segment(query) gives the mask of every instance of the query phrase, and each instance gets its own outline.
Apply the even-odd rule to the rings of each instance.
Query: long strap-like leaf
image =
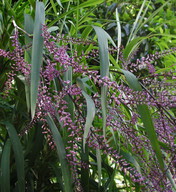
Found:
[[[158,162],[162,171],[164,171],[164,159],[163,161],[161,150],[158,141],[155,129],[150,112],[148,106],[144,104],[139,104],[141,105],[137,105],[138,112],[140,115],[142,121],[144,125],[146,133],[147,133],[148,137],[149,140],[158,160]],[[131,88],[136,91],[142,91],[142,88],[136,77],[131,72],[124,70],[122,70],[130,87]]]
[[[36,2],[35,20],[34,25],[34,31],[32,49],[32,57],[31,76],[31,112],[32,118],[34,117],[35,113],[37,99],[38,93],[38,88],[40,80],[40,69],[42,64],[43,50],[43,44],[42,29],[42,25],[43,25],[45,21],[45,17],[44,4],[41,2]]]
[[[10,122],[5,122],[6,127],[8,132],[14,153],[15,158],[16,168],[18,180],[18,192],[24,192],[25,190],[25,179],[24,162],[24,158],[22,146],[21,144],[15,128]]]
[[[85,125],[84,129],[83,142],[83,150],[85,153],[85,148],[86,140],[90,131],[90,129],[92,125],[93,119],[94,121],[95,111],[95,105],[93,100],[92,99],[85,91],[84,85],[81,79],[78,78],[77,81],[77,83],[82,90],[82,93],[86,100],[87,108],[87,112]]]
[[[67,192],[71,192],[73,191],[72,188],[71,178],[69,169],[66,158],[66,152],[64,146],[63,140],[50,114],[48,114],[47,117],[47,122],[51,130],[56,147],[58,156],[61,164],[61,168],[64,184],[64,191]]]
[[[11,144],[10,139],[8,139],[5,144],[5,146],[4,146],[2,155],[1,160],[1,178],[0,176],[1,183],[0,181],[1,185],[1,192],[10,192],[10,156]]]
[[[108,41],[109,39],[115,48],[116,46],[114,42],[107,32],[105,31],[101,28],[96,26],[93,26],[94,30],[95,30],[98,37],[99,52],[100,62],[100,73],[101,77],[108,77],[109,75],[109,58],[108,45]],[[101,88],[101,104],[102,110],[103,128],[103,134],[105,138],[106,132],[106,123],[107,105],[107,86],[105,85],[104,84]]]

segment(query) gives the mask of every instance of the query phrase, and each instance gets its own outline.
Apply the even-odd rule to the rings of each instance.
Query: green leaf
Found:
[[[141,174],[141,170],[140,165],[136,160],[135,158],[131,153],[123,151],[124,150],[120,149],[120,155],[124,157],[123,158],[127,160],[127,161],[131,163],[135,166],[137,171]]]
[[[138,112],[140,115],[142,121],[144,125],[146,133],[147,133],[148,137],[149,140],[158,160],[158,162],[162,171],[164,170],[164,162],[162,156],[161,150],[158,141],[157,136],[156,134],[154,125],[152,119],[148,106],[144,104],[140,104],[142,105],[137,105]],[[130,87],[131,88],[136,91],[142,91],[142,88],[137,79],[132,73],[128,71],[122,70]]]
[[[116,46],[114,42],[107,32],[102,29],[102,28],[95,26],[93,26],[94,30],[95,30],[98,37],[98,42],[100,58],[100,73],[101,77],[109,76],[109,58],[108,45],[108,41],[109,39],[115,48]]]
[[[82,166],[81,169],[81,183],[83,187],[84,185],[84,192],[88,192],[90,191],[89,184],[90,186],[89,177],[89,169],[88,167],[86,168]],[[85,147],[85,151],[84,153],[83,148],[82,146],[81,161],[87,164],[89,164],[89,151],[87,143]]]
[[[53,26],[47,29],[49,30],[46,31],[51,32],[56,31],[60,28],[57,26]]]
[[[148,22],[154,18],[163,8],[165,6],[170,2],[168,1],[166,1],[162,6],[157,9],[151,14],[150,15],[147,19],[143,20],[145,21],[139,25],[136,30],[139,31],[139,29],[143,26]]]
[[[134,39],[128,44],[127,45],[124,50],[123,52],[123,56],[126,61],[128,61],[128,60],[133,52],[138,48],[140,44],[144,39],[149,38],[147,37],[138,37]]]
[[[72,119],[74,118],[74,105],[72,99],[68,96],[70,95],[66,95],[64,99],[65,99],[68,104],[67,107],[68,105],[68,111],[71,115]],[[72,71],[72,67],[70,66],[69,65],[68,69],[64,74],[64,81],[70,81],[70,85],[72,85],[72,75],[73,77]]]
[[[38,88],[40,81],[40,69],[42,64],[43,52],[43,37],[41,36],[42,32],[42,25],[43,25],[45,21],[45,16],[44,5],[42,2],[38,2],[37,0],[36,5],[35,17],[34,28],[34,32],[32,48],[32,57],[31,76],[31,93],[30,91],[31,97],[31,112],[32,118],[34,117],[35,113],[37,99],[38,93]]]
[[[66,158],[66,152],[65,150],[63,141],[59,131],[58,130],[49,112],[46,119],[52,133],[52,134],[56,147],[59,160],[60,160],[62,173],[64,184],[64,191],[66,192],[70,192],[74,191],[72,189],[71,177],[69,169]]]
[[[83,142],[83,148],[85,152],[85,148],[86,140],[90,131],[90,129],[92,125],[93,119],[94,121],[95,111],[95,105],[92,99],[91,98],[86,92],[82,91],[82,93],[86,100],[87,106],[87,112],[86,121],[84,129]]]
[[[165,167],[167,171],[166,170],[166,175],[170,182],[172,186],[174,192],[175,190],[176,192],[176,184],[174,178],[174,177],[167,166],[166,165],[165,163]]]
[[[98,1],[92,0],[88,0],[83,3],[78,6],[81,7],[89,7],[90,5],[90,7],[94,6],[103,2],[102,0],[96,0]]]
[[[61,7],[63,7],[60,0],[56,0],[57,2],[60,6]]]
[[[34,25],[33,20],[31,16],[32,15],[24,14],[24,29],[28,34],[32,34],[33,33],[33,29]],[[24,83],[25,87],[26,101],[28,112],[30,112],[30,86],[29,81],[25,79],[25,77],[20,76],[22,77],[21,79]],[[31,50],[26,50],[25,53],[25,57],[24,55],[25,62],[30,63],[31,63]],[[25,36],[25,44],[27,45],[31,43],[32,43],[32,39],[26,35]]]
[[[55,14],[56,17],[57,15],[57,13],[56,6],[53,0],[50,0],[51,5]]]
[[[22,146],[21,144],[18,136],[16,130],[12,124],[8,122],[5,122],[6,127],[8,132],[14,153],[15,158],[16,166],[18,181],[18,192],[24,192],[25,190],[25,179],[24,162],[24,158]]]
[[[109,39],[115,48],[116,46],[112,39],[102,28],[95,26],[93,26],[94,30],[95,30],[98,37],[99,52],[100,58],[100,73],[101,77],[109,76],[109,58],[108,45],[108,41]],[[107,106],[107,86],[104,86],[104,84],[101,88],[101,105],[102,109],[103,125],[103,134],[105,138],[106,132],[106,122]]]
[[[66,12],[60,15],[54,20],[51,22],[50,21],[49,27],[53,26],[53,25],[66,16],[77,11],[77,10],[81,10],[79,9],[86,7],[90,7],[95,6],[102,3],[103,2],[105,1],[103,0],[95,0],[97,1],[93,0],[89,0],[85,2],[80,4],[74,8],[69,10]]]
[[[98,185],[100,188],[101,184],[101,180],[102,170],[101,172],[102,168],[101,156],[101,152],[99,148],[96,148],[96,156],[97,160],[98,174]]]
[[[85,148],[86,140],[90,131],[90,129],[92,125],[93,119],[94,121],[95,111],[95,106],[94,102],[90,96],[85,92],[85,89],[83,83],[81,79],[77,79],[77,82],[79,86],[82,90],[82,93],[86,100],[87,108],[87,112],[86,121],[84,129],[83,142],[83,150],[85,153]]]
[[[147,12],[151,1],[149,2],[148,3],[144,11],[143,10],[143,14],[141,15],[139,20],[132,35],[131,40],[135,38],[138,31],[139,31],[140,27],[139,26],[143,27],[143,25],[141,25],[142,21],[145,20],[146,14]]]
[[[11,143],[9,139],[8,139],[5,144],[2,155],[1,160],[1,192],[10,192],[10,157]]]
[[[134,39],[128,44],[126,46],[123,52],[123,56],[127,63],[128,61],[129,63],[129,60],[131,56],[137,49],[139,47],[143,40],[153,37],[157,36],[161,36],[173,38],[176,38],[176,35],[164,34],[150,34],[150,35],[143,37],[138,37]]]
[[[117,40],[118,38],[117,47],[117,58],[116,61],[118,65],[118,59],[120,50],[121,42],[121,26],[118,12],[118,10],[116,7],[116,16],[117,28],[118,32],[118,36]]]
[[[136,91],[142,91],[142,88],[140,84],[135,76],[135,75],[130,72],[125,70],[121,70],[125,76],[126,79],[128,83],[130,88]]]
[[[155,153],[159,163],[161,169],[164,170],[164,165],[161,151],[158,141],[154,126],[150,112],[147,105],[138,105],[137,108],[144,125],[146,132],[151,143],[153,149]]]
[[[129,37],[127,45],[133,38],[134,37],[134,33],[133,35],[135,29],[137,28],[139,21],[141,17],[140,16],[142,12],[142,11],[144,8],[144,6],[146,2],[146,0],[144,0],[139,11],[135,21],[133,24],[133,26]]]

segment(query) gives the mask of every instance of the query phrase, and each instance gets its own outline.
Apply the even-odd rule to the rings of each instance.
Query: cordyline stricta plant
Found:
[[[42,35],[44,44],[42,62],[39,73],[40,78],[37,89],[37,97],[35,110],[33,118],[28,112],[28,124],[16,133],[21,139],[27,135],[40,123],[42,126],[42,132],[50,150],[58,154],[57,165],[60,169],[60,173],[56,177],[58,182],[59,179],[64,181],[58,190],[62,191],[118,191],[143,191],[172,192],[176,190],[176,156],[175,145],[176,122],[175,116],[176,98],[175,82],[176,76],[176,72],[172,71],[158,70],[157,61],[161,59],[166,55],[175,53],[175,48],[141,58],[136,60],[133,53],[128,59],[124,59],[123,48],[117,51],[117,48],[112,47],[107,50],[102,47],[97,48],[97,43],[94,41],[87,41],[79,39],[68,38],[63,35],[51,35],[48,31],[46,26],[42,27]],[[21,47],[19,40],[19,33],[16,29],[12,41],[14,49],[11,51],[0,50],[0,56],[5,58],[10,61],[11,70],[8,74],[8,79],[2,93],[3,97],[7,97],[17,90],[16,83],[17,79],[23,82],[26,88],[26,104],[27,106],[28,89],[31,83],[31,65],[25,59],[26,47]],[[116,58],[118,52],[118,62],[122,69],[111,66],[107,74],[102,72],[101,59],[106,53]],[[81,46],[85,47],[85,52],[79,50],[75,51],[71,48]],[[29,183],[26,178],[25,187],[28,190]],[[30,101],[27,111],[30,112]],[[100,30],[97,26],[95,30]]]
[[[75,51],[72,55],[69,45],[70,42],[74,45],[84,44],[84,46],[88,46],[96,42],[86,41],[78,39],[68,39],[63,36],[52,36],[47,30],[46,26],[43,26],[44,49],[43,64],[40,70],[40,80],[38,88],[38,92],[35,115],[27,127],[17,133],[21,136],[27,135],[38,122],[42,123],[43,133],[51,150],[58,151],[60,164],[65,185],[68,185],[76,191],[86,191],[85,181],[82,180],[83,172],[88,173],[88,180],[94,179],[98,184],[97,189],[102,190],[103,183],[108,183],[111,177],[116,181],[115,177],[121,175],[123,180],[125,179],[124,188],[132,188],[133,190],[154,191],[174,191],[175,186],[176,170],[175,139],[176,123],[173,110],[176,106],[176,93],[174,85],[175,71],[156,73],[155,68],[157,64],[154,62],[164,56],[175,52],[175,48],[139,59],[126,62],[123,57],[122,49],[118,60],[124,68],[123,70],[111,69],[111,76],[101,76],[98,70],[94,70],[90,67],[92,60],[99,60],[99,54],[96,49],[92,49],[88,52],[79,54]],[[17,29],[12,39],[14,48],[11,52],[0,50],[0,55],[11,61],[11,71],[8,75],[8,79],[4,91],[4,97],[6,97],[9,91],[16,89],[14,79],[18,77],[24,77],[27,86],[31,84],[30,71],[31,65],[24,60],[24,50],[20,45],[18,38],[18,33]],[[69,180],[64,177],[64,171],[68,171],[71,175]],[[117,53],[116,49],[112,48],[109,52],[113,55]],[[96,176],[91,175],[95,170],[94,166],[97,166]],[[103,131],[103,125],[105,120],[105,131]],[[142,70],[145,70],[145,75],[142,75]],[[72,72],[72,78],[67,75]],[[139,81],[135,76],[138,76]]]

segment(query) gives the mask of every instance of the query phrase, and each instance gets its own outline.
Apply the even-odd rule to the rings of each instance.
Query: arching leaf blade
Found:
[[[84,85],[81,79],[78,78],[77,81],[78,86],[82,89],[82,93],[85,99],[86,99],[87,109],[86,121],[85,124],[83,138],[83,152],[85,152],[85,150],[86,140],[90,131],[90,129],[92,125],[93,119],[94,121],[95,111],[95,105],[93,100],[92,99],[85,91]]]
[[[95,111],[95,105],[92,99],[91,98],[86,92],[82,91],[82,93],[86,100],[87,108],[87,112],[86,121],[84,129],[83,142],[83,149],[85,152],[85,148],[86,140],[90,131],[90,129],[92,125],[93,119],[94,121]]]

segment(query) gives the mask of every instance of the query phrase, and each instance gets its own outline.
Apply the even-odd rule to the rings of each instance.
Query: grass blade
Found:
[[[1,192],[10,192],[10,157],[11,143],[9,139],[8,139],[5,144],[2,155],[1,160]]]
[[[162,171],[164,170],[164,162],[162,156],[161,150],[158,141],[157,136],[156,134],[154,125],[152,119],[148,106],[144,104],[140,104],[142,105],[137,105],[138,112],[140,115],[142,121],[144,125],[146,133],[147,133],[148,137],[149,140],[158,160],[158,162]],[[142,91],[142,88],[137,79],[132,73],[128,71],[122,70],[130,87],[131,88],[136,91]]]
[[[138,31],[138,30],[148,22],[154,18],[163,8],[164,7],[170,2],[168,1],[166,1],[163,5],[156,10],[151,14],[150,15],[147,19],[143,20],[145,21],[139,25],[136,30]]]
[[[70,13],[75,13],[76,11],[81,9],[82,8],[88,7],[92,7],[102,3],[105,1],[103,0],[95,0],[97,1],[93,0],[89,0],[80,4],[74,8],[71,9],[66,12],[65,12],[57,17],[56,19],[49,23],[51,24],[47,25],[50,27],[56,24],[58,21],[66,16],[72,14]]]
[[[141,25],[141,24],[144,19],[149,7],[151,1],[149,2],[148,3],[144,11],[143,12],[143,13],[139,20],[135,30],[133,33],[133,37],[132,38],[133,40],[136,36],[136,35],[140,28],[139,26],[143,27],[142,26],[144,25]]]
[[[74,191],[72,189],[71,177],[68,165],[66,159],[66,152],[65,150],[63,141],[61,136],[52,118],[50,114],[48,112],[47,118],[47,122],[51,130],[53,137],[57,150],[58,157],[60,161],[61,165],[62,174],[64,183],[64,186],[65,192],[70,192]]]
[[[146,0],[144,0],[139,11],[135,21],[133,24],[133,26],[129,37],[128,40],[127,45],[134,37],[133,31],[134,33],[134,31],[137,27],[140,17],[141,14],[144,8],[144,6],[146,2]]]
[[[57,16],[57,13],[56,6],[53,0],[50,0],[51,5],[53,9],[55,16]]]
[[[60,6],[61,7],[63,7],[60,0],[56,0],[57,2]]]
[[[18,192],[24,192],[25,190],[25,179],[24,162],[24,158],[22,146],[21,144],[18,136],[16,130],[12,124],[8,122],[5,122],[6,127],[8,132],[14,153],[15,158],[16,166],[18,181]]]
[[[35,113],[37,99],[38,93],[38,88],[40,80],[40,69],[42,64],[43,48],[43,37],[41,36],[42,32],[42,25],[43,25],[45,21],[45,17],[44,4],[41,2],[36,2],[36,7],[34,27],[34,32],[32,50],[32,58],[31,77],[31,114],[32,118],[34,117]]]

